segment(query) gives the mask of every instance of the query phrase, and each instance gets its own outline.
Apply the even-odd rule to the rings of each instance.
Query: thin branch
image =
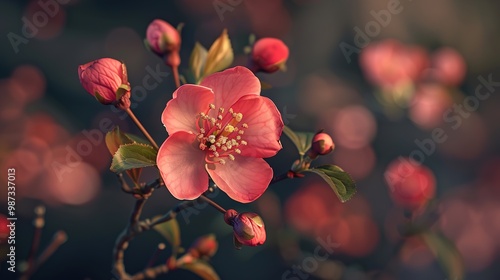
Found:
[[[127,108],[125,111],[131,118],[134,122],[136,125],[147,139],[153,146],[157,151],[160,148],[142,124],[137,118],[130,108]]]
[[[206,202],[220,212],[224,214],[226,213],[226,210],[218,204],[203,194],[198,198]]]
[[[178,213],[185,209],[194,205],[194,201],[185,201],[180,203],[164,215],[155,221],[151,221],[148,219],[140,221],[140,215],[150,193],[146,193],[141,198],[137,200],[130,217],[129,222],[125,228],[118,237],[114,248],[113,257],[114,261],[113,268],[113,274],[119,279],[127,280],[132,279],[138,279],[153,278],[162,273],[166,273],[169,269],[163,265],[145,269],[145,270],[134,275],[130,275],[126,272],[124,262],[124,253],[127,248],[130,241],[136,236],[141,233],[152,229],[156,225],[175,218]],[[152,183],[145,186],[143,190],[152,192],[158,184],[160,186],[162,181],[158,179]]]
[[[293,178],[294,177],[290,177],[290,171],[287,172],[274,177],[269,184],[270,185],[281,181],[289,178]]]
[[[178,69],[178,66],[173,66],[172,69],[174,79],[176,87],[177,88],[181,87],[180,86],[180,81]]]

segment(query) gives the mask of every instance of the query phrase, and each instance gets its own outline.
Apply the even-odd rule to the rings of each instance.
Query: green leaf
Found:
[[[116,127],[112,130],[106,133],[105,140],[106,145],[111,155],[114,155],[121,145],[126,144],[131,144],[135,142],[126,135],[126,134],[121,132],[118,126],[114,126]]]
[[[234,57],[232,46],[226,30],[225,28],[222,33],[214,42],[208,51],[202,77],[204,77],[208,75],[222,70],[228,67],[232,64]]]
[[[127,137],[133,141],[133,142],[141,144],[148,144],[148,146],[150,142],[147,140],[136,135],[128,133],[125,133],[126,137]]]
[[[200,277],[205,280],[219,280],[220,278],[211,265],[203,261],[198,261],[191,263],[182,265],[181,268],[188,270],[192,272]]]
[[[159,233],[175,248],[179,248],[180,246],[181,241],[180,236],[180,230],[179,225],[176,219],[172,219],[170,220],[165,222],[154,226],[153,228]],[[162,216],[156,216],[153,220],[160,218]],[[174,249],[175,252],[178,249]]]
[[[312,143],[311,143],[313,136],[314,138],[314,133],[302,132],[295,132],[287,126],[284,126],[283,131],[290,139],[294,144],[297,148],[298,151],[301,156],[304,156],[306,152],[310,149]]]
[[[438,260],[441,265],[448,275],[448,279],[459,280],[464,279],[464,267],[462,258],[460,254],[454,244],[442,234],[428,231],[425,232],[420,235],[426,243],[430,250],[434,253]]]
[[[152,166],[156,165],[156,158],[157,152],[152,146],[144,144],[136,143],[128,144],[121,145],[114,155],[111,166],[111,171],[118,173],[131,169]]]
[[[189,66],[192,73],[196,81],[197,84],[199,80],[200,80],[202,72],[206,62],[207,56],[208,51],[198,42],[196,42],[190,57]]]
[[[317,167],[313,168],[303,171],[306,172],[311,172],[316,174],[326,181],[333,190],[338,197],[341,202],[345,202],[349,200],[353,197],[356,192],[356,187],[354,182],[350,175],[339,167],[334,165],[324,165]]]
[[[114,129],[108,132],[105,137],[105,143],[112,156],[116,153],[120,146],[126,144],[138,143],[142,143],[147,144],[147,141],[135,135],[121,132],[117,125]],[[133,181],[133,182],[138,183],[142,169],[143,168],[134,168],[126,171],[129,176]]]

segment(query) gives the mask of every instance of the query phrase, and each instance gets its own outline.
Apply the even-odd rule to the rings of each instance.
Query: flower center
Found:
[[[235,112],[230,107],[227,113],[223,107],[216,109],[215,104],[209,104],[208,111],[199,113],[197,117],[197,126],[199,130],[197,137],[198,141],[200,142],[199,147],[200,150],[207,151],[206,162],[225,164],[227,159],[231,160],[235,160],[234,154],[241,154],[240,146],[244,146],[249,143],[241,138],[248,127],[247,123],[242,123],[243,115],[244,114]]]

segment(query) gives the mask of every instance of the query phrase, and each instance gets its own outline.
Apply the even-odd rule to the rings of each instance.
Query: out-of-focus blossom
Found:
[[[43,175],[40,185],[44,186],[42,190],[37,191],[40,198],[50,204],[57,205],[61,204],[76,205],[81,205],[89,202],[96,197],[100,190],[101,180],[98,173],[94,167],[83,161],[76,161],[75,158],[69,158],[67,148],[62,147],[54,150],[54,162],[52,162],[50,167],[46,169],[46,174]],[[69,163],[68,159],[75,160]]]
[[[464,59],[460,53],[453,49],[448,47],[443,47],[432,54],[431,61],[431,68],[430,70],[432,78],[446,85],[453,86],[457,86],[461,84],[465,76],[466,72],[466,63]]]
[[[395,40],[390,39],[370,44],[364,48],[361,54],[360,59],[361,66],[367,78],[375,85],[387,90],[391,90],[402,85],[413,83],[422,77],[423,72],[428,66],[428,56],[426,50],[418,46],[408,45],[403,44]]]
[[[60,3],[54,3],[55,8],[52,8],[50,2],[42,3],[36,0],[31,0],[25,9],[24,16],[27,20],[30,32],[32,36],[42,40],[46,40],[54,38],[61,34],[64,28],[66,21],[66,5],[60,5]]]
[[[69,138],[69,132],[60,125],[55,120],[51,115],[43,113],[39,113],[29,116],[29,117],[24,127],[23,136],[26,139],[37,138],[41,140],[50,146],[65,143]]]
[[[241,245],[252,246],[256,246],[261,245],[265,242],[266,238],[266,233],[264,223],[261,217],[257,214],[248,212],[238,213],[235,210],[231,209],[226,212],[224,219],[228,225],[232,225],[234,233],[234,237]]]
[[[273,170],[262,158],[274,156],[281,148],[279,140],[283,126],[281,115],[272,101],[265,97],[260,96],[260,82],[251,71],[243,67],[236,67],[205,77],[200,85],[182,85],[173,95],[173,99],[169,101],[162,115],[162,121],[170,135],[160,148],[157,157],[158,167],[167,187],[174,197],[181,199],[195,199],[208,189],[208,173],[215,183],[234,200],[245,203],[255,200],[266,190],[273,175]]]
[[[364,178],[370,174],[373,170],[376,164],[376,155],[374,150],[370,145],[357,149],[340,148],[335,150],[335,153],[332,154],[332,157],[336,165],[340,166],[356,180],[360,180]]]
[[[443,113],[450,108],[453,103],[453,101],[449,93],[446,88],[439,84],[430,83],[432,84],[423,84],[419,85],[414,95],[410,105],[409,112],[410,117],[413,122],[422,128],[427,129],[435,128],[443,123]]]
[[[216,252],[218,247],[218,243],[215,237],[215,235],[211,234],[209,235],[203,236],[198,238],[191,246],[188,250],[189,253],[194,256],[198,258],[208,257],[212,257]]]
[[[375,136],[377,128],[375,119],[372,113],[366,108],[360,105],[352,105],[341,109],[329,112],[322,117],[321,124],[329,134],[333,136],[334,141],[337,146],[353,149],[358,149],[367,146]]]
[[[294,193],[286,202],[284,208],[284,212],[287,222],[300,232],[304,234],[313,236],[319,226],[329,220],[335,220],[340,214],[341,207],[340,203],[333,192],[328,186],[322,182],[320,183],[310,183],[306,186],[304,186]]]
[[[289,53],[289,49],[281,40],[274,38],[264,38],[257,40],[254,45],[252,51],[252,62],[253,64],[251,68],[256,70],[253,72],[261,71],[269,73],[272,73],[285,68]]]
[[[380,237],[379,230],[372,217],[371,208],[366,198],[359,193],[348,202],[343,204],[339,202],[340,208],[340,219],[330,219],[329,223],[327,223],[318,229],[317,235],[327,238],[328,234],[332,234],[332,238],[334,238],[335,234],[346,235],[344,241],[342,241],[341,237],[335,241],[339,243],[338,251],[351,256],[359,257],[368,255],[374,250],[379,241]],[[335,229],[335,224],[330,221],[340,220],[341,225],[339,229]]]
[[[187,253],[177,260],[176,265],[174,265],[178,267],[182,265],[191,263],[200,259],[207,260],[211,258],[216,252],[218,248],[218,243],[216,239],[214,234],[210,234],[208,235],[202,236],[195,240],[191,246],[187,251]]]
[[[128,80],[126,66],[120,61],[110,58],[102,58],[79,66],[78,71],[80,82],[86,91],[96,98],[101,103],[105,105],[112,104],[121,109],[126,109],[130,107],[130,92],[131,88]]]
[[[12,74],[12,80],[18,84],[20,88],[19,92],[13,97],[18,100],[25,104],[26,103],[34,101],[42,97],[44,93],[46,86],[46,82],[45,77],[42,71],[38,68],[34,66],[30,65],[23,65],[16,67]]]
[[[431,170],[424,166],[418,164],[410,159],[399,158],[390,163],[385,172],[385,178],[389,187],[391,198],[400,206],[410,209],[416,209],[426,204],[430,199],[434,197],[436,184],[434,176]]]
[[[245,7],[244,9],[247,13],[252,25],[252,30],[259,36],[271,36],[278,37],[289,33],[292,23],[291,17],[283,0],[255,0],[251,1],[242,1]]]
[[[168,66],[172,67],[176,67],[181,63],[179,52],[181,45],[181,38],[178,30],[171,25],[165,21],[160,19],[156,19],[149,24],[146,33],[146,41],[152,51],[159,56],[165,58],[165,62]]]
[[[440,230],[449,238],[453,241],[464,260],[464,265],[467,270],[473,272],[480,271],[491,265],[497,256],[499,244],[498,237],[500,233],[500,207],[498,204],[498,195],[492,192],[491,189],[485,189],[480,186],[475,185],[461,188],[440,203],[440,216],[438,224]]]
[[[415,269],[422,269],[427,267],[432,264],[435,259],[434,253],[430,249],[423,239],[419,237],[412,237],[405,240],[404,244],[399,252],[400,258],[404,265],[411,267]]]
[[[312,74],[303,79],[300,83],[300,88],[297,103],[301,110],[306,113],[315,116],[319,116],[332,108],[339,108],[363,101],[358,92],[350,85],[340,78],[331,73],[327,72],[323,72]]]

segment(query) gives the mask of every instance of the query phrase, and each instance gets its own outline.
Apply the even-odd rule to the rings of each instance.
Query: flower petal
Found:
[[[174,93],[174,98],[168,102],[162,114],[162,122],[165,126],[168,133],[172,134],[179,131],[198,132],[198,129],[196,124],[197,116],[200,112],[207,112],[209,108],[209,104],[213,102],[214,96],[213,92],[208,88],[197,85],[186,84],[178,88]]]
[[[192,200],[198,198],[202,193],[208,189],[208,176],[203,167],[205,153],[192,144],[197,143],[195,134],[181,131],[169,136],[159,149],[157,157],[157,164],[161,175],[168,189],[173,196],[178,199]]]
[[[261,87],[259,79],[248,69],[244,67],[239,66],[232,68],[208,76],[199,84],[212,89],[215,95],[214,103],[217,109],[221,107],[227,110],[239,99],[243,96],[248,95],[260,95]]]
[[[234,161],[230,160],[226,160],[226,165],[216,164],[207,164],[206,168],[211,177],[218,187],[234,200],[242,203],[246,203],[254,201],[264,193],[268,186],[273,176],[273,170],[266,161],[260,158],[255,158],[236,156]]]
[[[241,137],[249,144],[246,146],[240,145],[241,155],[253,157],[270,157],[275,155],[282,147],[279,141],[284,125],[280,113],[273,102],[268,98],[260,96],[245,96],[236,102],[232,107],[236,113],[242,113],[243,117],[239,127],[244,123],[248,124],[248,128],[243,128],[244,133]]]

